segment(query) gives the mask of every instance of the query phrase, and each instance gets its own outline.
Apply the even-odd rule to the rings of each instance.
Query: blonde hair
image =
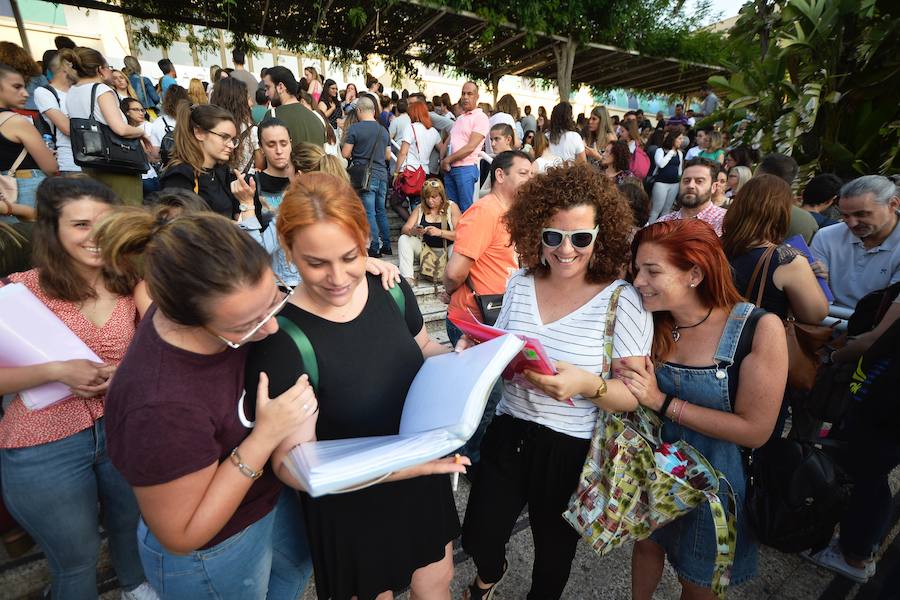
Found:
[[[123,70],[113,69],[112,72],[113,74],[117,73],[123,76],[125,80],[127,88],[126,87],[127,98],[137,99],[137,95],[135,90],[131,84],[128,76]],[[118,89],[115,89],[116,93],[118,94]]]
[[[422,210],[424,211],[425,202],[428,198],[436,196],[441,197],[441,203],[438,209],[438,213],[444,213],[448,209],[450,202],[445,189],[441,181],[436,178],[428,178],[423,184],[422,190],[420,194]]]
[[[326,153],[321,146],[306,142],[301,142],[294,147],[291,154],[291,162],[298,173],[320,172],[332,175],[349,183],[349,177],[345,167],[337,157]]]
[[[208,104],[209,100],[200,80],[196,78],[192,78],[189,83],[188,92],[188,96],[192,103],[196,105],[201,105]]]
[[[718,151],[722,149],[723,143],[723,136],[721,132],[716,131],[712,131],[707,134],[708,141],[707,144],[706,152],[713,153]]]

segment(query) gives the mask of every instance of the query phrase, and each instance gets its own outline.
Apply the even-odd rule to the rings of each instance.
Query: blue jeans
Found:
[[[462,212],[472,205],[476,186],[479,179],[479,167],[476,165],[467,165],[465,166],[451,167],[450,172],[445,174],[444,183],[448,198],[456,202]]]
[[[195,551],[183,556],[166,551],[141,518],[138,526],[137,537],[141,559],[149,581],[162,600],[267,600],[295,600],[302,595],[312,572],[312,566],[302,512],[296,491],[286,488],[282,491],[277,506],[266,516],[211,548]]]
[[[389,228],[385,206],[385,201],[387,190],[387,181],[373,174],[368,191],[361,192],[360,196],[364,205],[370,229],[370,249],[376,252],[380,249],[379,238],[381,247],[390,248]]]
[[[92,427],[60,440],[31,447],[0,450],[0,471],[4,500],[11,514],[36,541],[48,559],[52,577],[52,598],[80,600],[98,598],[96,572],[100,546],[98,502],[103,516],[103,525],[108,535],[112,562],[121,587],[129,591],[145,581],[135,537],[139,514],[138,506],[130,486],[112,464],[107,456],[103,420],[99,419]]]
[[[46,175],[40,169],[31,169],[31,178],[16,178],[18,194],[16,202],[21,205],[35,207],[36,205],[36,191],[40,184],[46,179]],[[9,215],[10,216],[0,216],[0,221],[10,223],[16,223],[20,221],[17,217]],[[20,168],[19,172],[24,171]]]

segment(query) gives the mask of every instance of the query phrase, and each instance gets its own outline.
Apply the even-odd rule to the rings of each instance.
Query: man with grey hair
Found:
[[[897,187],[889,178],[878,175],[869,175],[852,180],[841,188],[837,206],[844,221],[819,230],[812,242],[811,250],[818,262],[813,269],[819,274],[830,274],[829,283],[835,298],[834,304],[852,309],[861,298],[870,292],[884,288],[900,280],[900,227],[897,227],[900,204]]]
[[[371,176],[368,187],[357,190],[364,205],[370,229],[369,256],[380,257],[384,254],[392,254],[385,203],[387,190],[388,174],[387,165],[391,158],[389,132],[375,119],[376,105],[369,94],[363,94],[358,99],[356,109],[358,121],[352,124],[343,138],[342,154],[349,162],[351,169],[355,165],[364,167],[372,157]]]

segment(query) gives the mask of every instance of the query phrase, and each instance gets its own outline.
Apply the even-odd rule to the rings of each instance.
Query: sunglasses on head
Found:
[[[543,245],[551,248],[555,248],[561,245],[567,236],[575,248],[585,248],[589,247],[594,243],[599,231],[599,225],[592,229],[574,230],[569,231],[550,228],[543,228],[541,236]]]

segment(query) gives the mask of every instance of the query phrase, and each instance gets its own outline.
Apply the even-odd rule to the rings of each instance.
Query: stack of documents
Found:
[[[525,342],[512,335],[505,335],[459,353],[451,353],[429,358],[423,364],[411,385],[406,398],[398,435],[311,442],[300,444],[290,452],[285,462],[287,467],[309,493],[315,497],[344,490],[372,480],[391,472],[442,457],[465,444],[479,426],[492,387],[508,364],[523,348]]]
[[[100,363],[104,362],[54,314],[46,305],[39,300],[22,284],[15,283],[0,287],[0,367],[18,367],[76,359],[84,359]],[[32,410],[44,408],[72,396],[69,387],[59,382],[52,382],[19,392],[26,407]]]

